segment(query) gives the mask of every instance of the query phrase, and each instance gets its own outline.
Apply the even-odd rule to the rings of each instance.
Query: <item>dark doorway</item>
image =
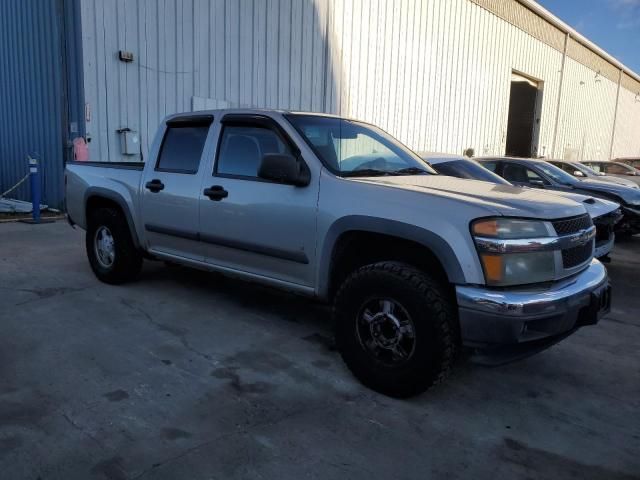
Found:
[[[506,156],[531,157],[537,155],[537,132],[539,121],[537,112],[539,104],[540,89],[537,83],[516,73],[512,74],[506,142]]]

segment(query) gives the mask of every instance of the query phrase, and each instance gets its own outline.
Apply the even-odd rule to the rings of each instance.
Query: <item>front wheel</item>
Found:
[[[441,286],[427,274],[409,265],[396,262],[382,262],[362,267],[349,276],[340,288],[334,301],[334,316],[336,323],[336,343],[347,366],[362,383],[376,391],[394,397],[407,397],[423,392],[446,377],[454,362],[457,344],[453,309]]]
[[[94,273],[101,281],[111,284],[120,284],[134,279],[141,270],[143,259],[141,254],[134,245],[128,225],[122,213],[118,210],[111,208],[102,208],[92,212],[88,220],[88,226],[86,234],[86,249],[89,262]]]

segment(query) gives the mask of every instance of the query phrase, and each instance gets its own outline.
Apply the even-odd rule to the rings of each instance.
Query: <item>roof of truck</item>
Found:
[[[269,113],[303,115],[310,115],[322,117],[336,118],[363,122],[363,121],[351,118],[334,114],[319,112],[309,112],[278,109],[269,109],[247,108],[234,107],[234,108],[211,109],[186,112],[180,112],[169,115],[164,119],[166,120],[184,117],[193,117],[205,115],[243,114],[254,114],[256,115]]]

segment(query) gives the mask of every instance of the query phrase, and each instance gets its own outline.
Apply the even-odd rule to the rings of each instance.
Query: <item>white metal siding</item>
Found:
[[[380,125],[416,150],[458,152],[472,146],[478,154],[502,154],[505,147],[511,73],[513,69],[544,82],[538,153],[558,158],[571,151],[585,158],[608,158],[611,142],[618,84],[603,75],[596,80],[596,73],[572,58],[566,59],[555,152],[551,152],[563,53],[469,0],[156,0],[83,0],[82,7],[85,71],[85,94],[92,114],[86,128],[92,136],[91,159],[121,160],[116,129],[126,127],[140,131],[145,151],[163,115],[202,107],[247,106],[333,112],[366,120]],[[613,153],[618,156],[640,154],[640,104],[624,86],[620,94]],[[118,61],[117,50],[132,50],[136,60],[129,64]]]

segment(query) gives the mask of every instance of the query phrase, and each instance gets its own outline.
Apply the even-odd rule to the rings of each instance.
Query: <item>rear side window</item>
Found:
[[[498,162],[492,161],[483,161],[481,162],[480,162],[483,167],[495,173],[497,169]]]
[[[223,130],[216,167],[216,174],[258,178],[258,168],[264,155],[276,153],[292,155],[290,149],[276,132],[268,128],[249,126],[225,126]]]
[[[195,174],[198,170],[199,165],[209,128],[209,125],[190,125],[186,125],[172,126],[168,127],[164,137],[156,167],[156,171],[162,171],[189,174]]]
[[[607,173],[618,174],[628,174],[630,170],[621,165],[616,164],[612,163],[613,164],[607,165],[607,170],[606,168]]]

